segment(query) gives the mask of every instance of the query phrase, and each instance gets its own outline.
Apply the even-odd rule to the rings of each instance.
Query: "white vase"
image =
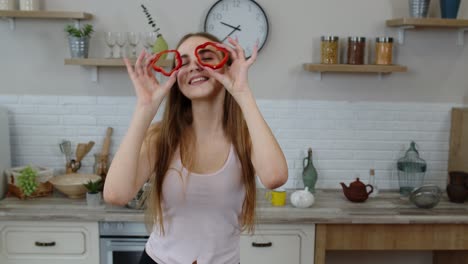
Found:
[[[101,192],[95,193],[91,193],[87,192],[86,195],[86,199],[88,207],[98,207],[100,206],[102,201],[102,197]]]
[[[20,0],[19,4],[20,10],[27,11],[36,11],[41,9],[41,1],[39,0]]]
[[[16,8],[16,1],[14,0],[0,0],[0,10],[15,10]]]

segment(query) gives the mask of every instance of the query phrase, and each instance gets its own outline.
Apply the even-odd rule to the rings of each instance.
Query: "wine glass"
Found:
[[[157,36],[156,32],[145,32],[144,35],[143,44],[147,52],[147,53],[152,53],[152,47],[156,41],[157,37]]]
[[[115,32],[106,32],[105,35],[105,41],[110,50],[109,56],[105,57],[108,58],[113,58],[114,56],[114,52],[113,52],[115,44],[116,44],[116,36]]]
[[[117,44],[119,47],[119,58],[123,58],[124,56],[124,47],[127,41],[127,36],[126,32],[117,32],[116,35],[116,40]]]
[[[129,32],[128,35],[128,39],[129,43],[131,46],[132,47],[131,52],[131,57],[136,57],[136,46],[138,45],[140,38],[139,39],[139,34],[136,32]]]

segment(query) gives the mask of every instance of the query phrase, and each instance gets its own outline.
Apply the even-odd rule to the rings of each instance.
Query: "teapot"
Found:
[[[308,187],[304,187],[306,188],[303,190],[299,190],[292,193],[290,199],[291,203],[294,207],[301,208],[307,208],[311,206],[314,202],[314,198],[313,194],[309,192]]]
[[[344,194],[348,200],[349,200],[353,202],[363,202],[368,199],[369,195],[373,192],[373,186],[369,184],[366,185],[359,180],[359,178],[355,178],[357,180],[351,183],[350,184],[348,188],[343,182],[340,183],[343,189]],[[367,191],[367,187],[370,187],[370,191]]]

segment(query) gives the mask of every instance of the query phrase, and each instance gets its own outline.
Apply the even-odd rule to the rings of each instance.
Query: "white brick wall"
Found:
[[[319,174],[318,188],[338,188],[341,181],[348,183],[357,175],[367,182],[369,168],[375,168],[377,180],[380,188],[397,188],[398,184],[393,169],[397,159],[403,155],[411,140],[415,140],[418,144],[421,156],[428,164],[427,183],[435,183],[442,187],[446,184],[446,175],[449,143],[450,111],[454,104],[356,102],[272,100],[259,100],[258,104],[264,116],[277,138],[286,156],[289,169],[289,179],[285,187],[301,188],[302,161],[306,154],[308,147],[312,147],[314,152],[314,162]],[[73,149],[76,149],[76,144],[94,140],[96,144],[91,153],[100,151],[107,126],[114,127],[113,143],[110,152],[115,152],[129,124],[135,102],[134,97],[50,96],[22,96],[0,95],[0,105],[9,109],[13,165],[17,166],[32,163],[55,168],[57,174],[63,172],[65,160],[57,144],[63,139],[71,140]],[[93,155],[88,154],[80,171],[91,172],[94,161]],[[160,119],[161,113],[155,118]]]

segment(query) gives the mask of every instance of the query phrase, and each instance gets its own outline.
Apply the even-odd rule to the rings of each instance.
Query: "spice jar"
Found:
[[[364,37],[350,37],[348,38],[347,59],[347,63],[350,64],[358,65],[360,64],[364,64],[365,50],[366,42],[366,38]]]
[[[322,36],[321,39],[321,63],[324,64],[337,64],[338,62],[339,39],[337,36]]]
[[[376,59],[375,63],[381,65],[390,65],[394,62],[392,62],[393,52],[393,38],[389,37],[379,37],[377,38],[376,39],[375,49],[376,55]]]

